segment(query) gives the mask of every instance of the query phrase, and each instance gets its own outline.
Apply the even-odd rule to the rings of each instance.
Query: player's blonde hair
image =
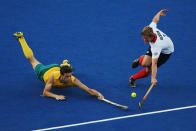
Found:
[[[153,29],[149,26],[145,26],[147,27],[144,27],[141,33],[142,36],[145,36],[154,37]]]

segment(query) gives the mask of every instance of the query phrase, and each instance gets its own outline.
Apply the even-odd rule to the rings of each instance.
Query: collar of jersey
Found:
[[[154,33],[155,36],[152,41],[154,43],[155,43],[157,39],[157,35],[155,34]]]

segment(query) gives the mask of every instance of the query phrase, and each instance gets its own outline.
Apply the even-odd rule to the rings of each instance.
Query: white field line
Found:
[[[56,129],[71,127],[85,125],[90,124],[103,122],[115,120],[128,118],[140,116],[149,115],[161,113],[174,111],[181,110],[185,109],[196,108],[196,105],[192,105],[194,106],[189,106],[176,108],[163,110],[150,112],[137,114],[124,116],[111,118],[99,120],[92,121],[80,123],[75,124],[71,124],[62,126],[58,126],[49,128],[42,129],[32,130],[33,131],[46,131]]]

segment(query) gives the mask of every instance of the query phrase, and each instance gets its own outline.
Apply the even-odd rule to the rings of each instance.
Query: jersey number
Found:
[[[162,36],[160,32],[158,31],[156,31],[158,35],[160,38],[160,40],[163,40],[163,37],[165,37],[165,35]]]

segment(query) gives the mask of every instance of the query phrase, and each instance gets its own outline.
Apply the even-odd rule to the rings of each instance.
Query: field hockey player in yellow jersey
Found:
[[[72,75],[72,68],[68,61],[69,60],[64,60],[62,64],[60,65],[56,64],[44,65],[42,64],[34,57],[33,52],[26,42],[22,32],[17,32],[13,34],[18,40],[20,43],[23,50],[23,52],[25,56],[29,61],[31,64],[33,68],[35,73],[40,80],[45,82],[45,87],[43,91],[43,96],[48,97],[54,98],[57,100],[65,100],[65,96],[63,95],[58,95],[51,92],[51,88],[59,88],[74,87],[72,86],[78,87],[91,95],[97,96],[99,100],[102,100],[104,98],[102,94],[95,90],[89,88]]]

